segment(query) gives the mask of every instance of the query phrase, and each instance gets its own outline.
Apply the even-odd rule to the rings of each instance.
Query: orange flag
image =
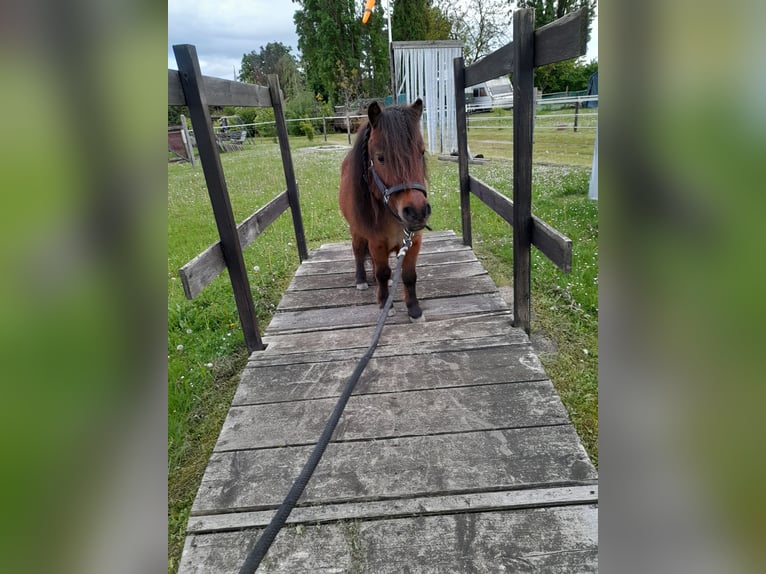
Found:
[[[375,6],[376,0],[367,0],[365,8],[365,11],[363,16],[362,23],[365,24],[367,23],[370,17],[372,10]]]

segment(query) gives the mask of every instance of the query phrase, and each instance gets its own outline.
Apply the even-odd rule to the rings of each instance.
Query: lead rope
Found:
[[[270,522],[248,554],[238,573],[242,574],[251,574],[255,572],[307,486],[336,428],[345,407],[360,377],[376,348],[389,312],[392,306],[401,271],[403,258],[412,243],[412,234],[405,227],[403,244],[397,255],[397,262],[391,290],[379,317],[369,346],[348,380],[320,437],[309,458],[280,506]]]

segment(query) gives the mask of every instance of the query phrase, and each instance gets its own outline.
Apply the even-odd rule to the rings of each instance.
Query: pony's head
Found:
[[[371,189],[373,194],[379,199],[387,203],[388,207],[406,228],[412,231],[423,230],[432,211],[427,199],[426,178],[425,148],[419,124],[423,108],[422,100],[418,99],[410,106],[401,106],[382,108],[377,102],[373,102],[368,108],[370,132],[367,145]]]

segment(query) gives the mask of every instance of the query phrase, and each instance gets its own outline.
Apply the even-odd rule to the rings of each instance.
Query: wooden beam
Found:
[[[209,102],[206,97],[196,49],[193,45],[174,45],[173,50],[180,70],[178,74],[184,95],[184,101],[188,107],[210,198],[220,239],[220,249],[227,266],[247,348],[251,352],[264,349],[258,326],[256,312],[240,244],[235,221],[209,111]]]
[[[531,281],[530,276],[531,262],[530,255],[532,239],[532,218],[531,213],[533,130],[535,109],[533,80],[534,44],[534,10],[528,8],[515,11],[513,15],[513,45],[514,49],[513,68],[513,199],[514,206],[513,217],[513,251],[514,261],[513,276],[514,298],[514,326],[523,328],[529,335],[531,318]]]
[[[272,74],[268,76],[269,89],[271,96],[284,173],[287,187],[287,195],[291,211],[299,256],[301,263],[308,258],[308,253],[300,206],[298,185],[295,176],[284,112],[283,100],[277,74]]]
[[[463,56],[453,59],[456,111],[456,120],[458,151],[459,177],[463,243],[468,246],[472,246],[472,236],[470,206],[470,188],[468,166],[467,122],[465,106],[465,71]]]
[[[268,107],[272,105],[270,94],[267,87],[202,75],[202,84],[206,97],[208,105],[225,106]],[[168,105],[187,105],[178,71],[168,68]]]
[[[494,511],[533,508],[545,508],[598,503],[598,484],[490,492],[484,492],[411,498],[399,500],[394,505],[389,501],[366,501],[295,508],[287,520],[287,524],[312,524],[346,520],[416,517],[467,512]],[[203,533],[267,526],[273,514],[272,510],[193,516],[189,518],[188,532]]]
[[[571,273],[572,259],[572,240],[537,217],[532,214],[532,244],[557,266],[563,273]],[[477,178],[470,176],[470,191],[508,223],[513,226],[513,202],[506,196]]]
[[[534,66],[536,67],[581,56],[586,53],[586,46],[588,21],[585,7],[566,15],[536,30],[534,34]]]
[[[465,71],[465,80],[464,87],[470,87],[498,77],[502,75],[507,75],[511,73],[513,69],[513,63],[514,53],[513,42],[502,47],[467,67]]]
[[[581,56],[586,53],[587,24],[586,9],[582,8],[534,31],[534,66],[536,67]],[[465,87],[469,87],[513,72],[514,54],[513,42],[502,47],[467,67],[465,71]]]
[[[222,272],[226,265],[219,240],[179,269],[179,273],[186,297],[191,300],[195,297],[214,279]],[[270,202],[256,211],[237,227],[237,231],[242,249],[248,246],[280,215],[289,207],[287,192],[283,192]]]

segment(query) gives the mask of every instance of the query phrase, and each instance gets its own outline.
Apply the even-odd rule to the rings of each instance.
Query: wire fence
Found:
[[[593,133],[598,128],[598,95],[573,95],[562,92],[554,94],[549,94],[537,99],[534,130],[544,132],[570,130],[576,132],[581,131]],[[328,133],[346,133],[350,145],[352,135],[360,123],[366,118],[366,114],[350,114],[348,115],[318,116],[301,118],[285,119],[288,126],[292,124],[309,125],[301,130],[293,129],[292,134],[313,137],[317,135],[323,136],[326,142]],[[509,130],[513,129],[512,99],[504,98],[487,113],[469,113],[467,130]],[[212,127],[216,134],[222,139],[241,142],[275,138],[275,120]],[[193,130],[189,129],[193,141]],[[424,115],[428,115],[428,110],[424,110]]]

